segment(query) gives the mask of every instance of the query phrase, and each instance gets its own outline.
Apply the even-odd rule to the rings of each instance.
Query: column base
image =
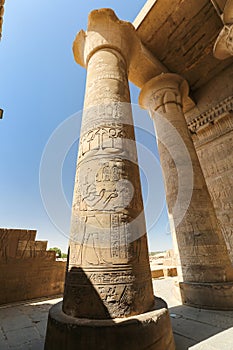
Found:
[[[175,348],[170,319],[166,303],[161,299],[155,297],[155,306],[152,311],[142,314],[123,319],[99,320],[75,318],[64,314],[62,310],[62,302],[55,305],[50,309],[49,313],[46,338],[44,350],[110,350],[127,350],[131,349],[138,350],[159,350],[163,349],[170,350],[174,350]]]
[[[179,284],[182,302],[183,304],[195,307],[207,309],[224,310],[233,310],[233,282],[212,283],[186,282],[180,282]]]

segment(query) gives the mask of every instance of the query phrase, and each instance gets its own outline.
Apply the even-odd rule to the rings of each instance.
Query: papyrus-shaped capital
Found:
[[[94,10],[89,14],[87,31],[85,33],[82,29],[76,36],[73,46],[74,57],[77,63],[84,67],[86,67],[90,58],[94,53],[102,48],[110,48],[119,51],[125,59],[128,65],[133,54],[137,52],[140,48],[140,40],[137,36],[136,31],[132,24],[128,22],[119,20],[112,9],[101,9],[99,10]]]

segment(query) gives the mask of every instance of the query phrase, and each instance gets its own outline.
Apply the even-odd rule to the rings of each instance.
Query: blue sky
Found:
[[[4,117],[0,122],[0,138],[1,142],[0,153],[1,164],[0,179],[0,227],[38,229],[37,239],[48,240],[50,247],[59,246],[64,252],[67,250],[68,240],[51,221],[45,209],[41,198],[39,182],[40,163],[43,152],[48,141],[55,129],[68,118],[82,109],[84,94],[86,71],[75,63],[72,52],[72,43],[77,32],[81,29],[86,29],[88,13],[93,9],[108,7],[112,8],[121,20],[133,21],[146,1],[142,0],[116,1],[84,0],[86,1],[70,0],[66,3],[59,0],[21,0],[20,2],[7,1],[5,5],[3,36],[0,46],[0,65],[1,73],[0,96],[0,106],[4,111]],[[145,202],[149,200],[150,205],[146,207],[147,222],[152,222],[152,227],[148,231],[150,250],[161,250],[171,248],[172,244],[168,228],[166,209],[164,205],[164,191],[158,161],[150,172],[148,183],[148,174],[149,158],[158,159],[152,123],[146,112],[142,112],[148,132],[138,129],[136,131],[137,140],[147,151],[145,156],[139,149],[139,160],[142,165],[142,177],[143,193]],[[67,202],[71,203],[74,180],[77,146],[77,142],[70,149],[64,162],[62,173],[62,181]],[[130,83],[132,103],[137,104],[139,90]],[[69,234],[69,212],[64,219],[66,236]],[[139,116],[140,110],[136,105],[135,110],[135,119],[136,125],[141,123]]]

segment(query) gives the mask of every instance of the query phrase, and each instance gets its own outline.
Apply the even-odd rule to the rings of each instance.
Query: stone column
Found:
[[[199,162],[185,119],[182,109],[183,100],[188,97],[188,84],[177,74],[166,73],[152,79],[144,85],[139,98],[139,102],[141,106],[148,109],[154,122],[157,136],[160,159],[164,179],[169,218],[172,232],[179,253],[180,273],[181,280],[180,285],[183,302],[190,305],[202,307],[228,309],[233,307],[233,271],[227,251],[225,243],[218,225],[216,216]]]
[[[174,345],[168,312],[164,302],[154,298],[150,271],[145,223],[132,115],[128,82],[128,69],[134,48],[134,43],[137,39],[133,26],[127,22],[119,21],[112,10],[105,9],[93,11],[89,16],[87,33],[79,32],[74,43],[74,55],[76,62],[87,68],[87,74],[85,98],[74,191],[69,252],[63,302],[50,310],[46,341],[46,349],[109,349],[169,349],[174,349]]]
[[[128,62],[130,55],[130,50],[127,46],[126,31],[119,26],[118,31],[108,32],[108,42],[104,46],[97,33],[89,35],[94,25],[99,26],[107,21],[103,21],[102,13],[95,12],[89,19],[89,24],[87,36],[81,32],[76,38],[74,45],[74,52],[77,63],[87,65],[87,74],[85,99],[73,202],[69,262],[63,304],[64,313],[77,317],[99,318],[124,317],[142,313],[149,310],[154,302],[148,255],[146,232],[138,166],[127,76]],[[84,275],[92,283],[86,286],[80,275]],[[82,41],[85,40],[85,53],[84,62],[80,58],[83,52]],[[100,299],[100,303],[96,302],[95,298]],[[116,37],[121,36],[121,41]],[[76,270],[81,266],[82,270]]]

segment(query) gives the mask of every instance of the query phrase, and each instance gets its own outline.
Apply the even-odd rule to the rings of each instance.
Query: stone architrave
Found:
[[[45,349],[76,349],[101,350],[127,349],[144,350],[174,349],[174,344],[168,311],[164,302],[153,297],[153,293],[148,253],[147,240],[133,123],[127,74],[131,58],[134,53],[134,42],[138,41],[134,28],[130,23],[119,21],[112,9],[94,10],[89,16],[87,32],[79,32],[74,43],[74,56],[77,63],[87,68],[87,74],[85,98],[74,191],[69,252],[63,302],[52,308],[49,316]]]
[[[224,239],[218,225],[216,216],[200,165],[182,109],[183,101],[188,95],[188,84],[183,78],[175,74],[165,73],[152,79],[143,86],[139,99],[141,107],[148,109],[154,122],[157,136],[161,165],[164,179],[169,218],[174,241],[177,249],[179,265],[180,286],[183,302],[193,306],[224,309],[233,308],[233,271],[226,247]]]

